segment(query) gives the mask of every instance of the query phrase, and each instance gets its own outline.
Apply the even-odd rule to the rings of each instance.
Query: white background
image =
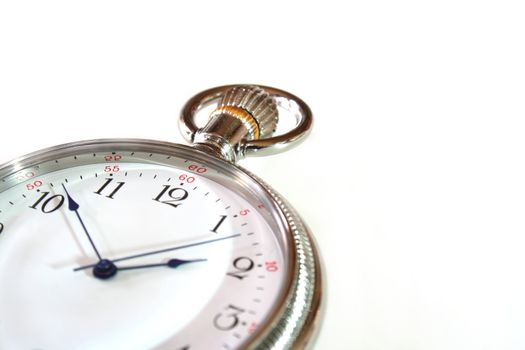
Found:
[[[338,2],[326,1],[245,1],[47,1],[1,2],[0,12],[0,163],[47,146],[76,140],[109,137],[136,137],[182,142],[175,120],[184,101],[202,89],[230,83],[259,83],[292,91],[310,104],[317,122],[309,140],[290,152],[272,157],[246,160],[242,164],[259,174],[292,202],[312,227],[324,258],[326,277],[326,311],[316,349],[525,349],[525,156],[525,13],[519,1],[372,1]]]

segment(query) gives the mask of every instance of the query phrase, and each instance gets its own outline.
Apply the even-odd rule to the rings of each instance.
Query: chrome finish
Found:
[[[246,155],[268,155],[285,151],[296,145],[308,135],[312,126],[312,114],[308,106],[299,98],[285,91],[270,87],[261,87],[267,92],[261,92],[259,88],[228,85],[205,90],[191,98],[183,108],[179,121],[181,132],[188,141],[194,143],[192,147],[151,140],[129,139],[110,139],[86,141],[61,145],[31,154],[0,166],[0,193],[20,182],[16,175],[20,171],[33,170],[41,174],[58,170],[69,165],[65,162],[57,164],[52,160],[85,152],[90,153],[120,150],[171,155],[193,160],[217,169],[230,180],[219,177],[214,180],[239,192],[245,197],[257,198],[267,210],[267,220],[273,221],[277,237],[286,253],[287,261],[286,281],[277,305],[268,318],[242,345],[242,349],[259,350],[298,349],[311,348],[321,315],[323,282],[320,259],[312,237],[305,223],[290,205],[268,185],[246,170],[232,163]],[[279,114],[279,118],[294,116],[296,123],[295,127],[281,135],[270,136],[276,127],[278,118],[275,112],[279,108],[286,111],[285,115]],[[196,113],[204,107],[216,103],[220,100],[219,105],[206,126],[200,127],[196,124]],[[141,161],[170,165],[165,156],[160,161],[145,157]],[[91,158],[91,162],[100,162]]]
[[[282,152],[296,145],[305,138],[311,130],[312,122],[312,113],[306,103],[296,96],[282,90],[265,86],[258,86],[272,97],[276,105],[295,117],[296,121],[295,127],[281,135],[269,137],[273,122],[277,123],[277,119],[275,119],[266,111],[270,117],[260,119],[269,120],[268,124],[259,127],[261,131],[261,138],[254,138],[249,132],[249,127],[245,129],[246,136],[232,144],[228,149],[221,145],[210,143],[210,147],[216,148],[215,154],[224,154],[227,160],[234,162],[246,155],[268,155]],[[242,108],[248,106],[255,110],[260,109],[263,113],[265,108],[260,108],[259,100],[255,99],[246,102],[240,97],[232,92],[232,89],[240,89],[239,85],[225,85],[206,90],[192,97],[183,108],[179,121],[179,126],[183,135],[188,142],[197,142],[202,143],[202,137],[196,136],[209,126],[202,128],[196,125],[195,117],[198,111],[222,98],[222,103],[229,106],[234,104]],[[252,96],[250,92],[244,96]],[[246,89],[246,85],[240,87]],[[284,117],[280,113],[279,118]],[[231,153],[233,149],[235,153]]]
[[[235,162],[240,158],[242,158],[243,152],[238,146],[245,137],[250,134],[250,129],[248,129],[242,120],[228,113],[219,112],[219,113],[214,112],[211,116],[210,119],[204,128],[198,130],[193,137],[193,142],[196,147],[204,146],[207,148],[212,149],[215,154],[231,162]]]
[[[267,350],[312,348],[312,340],[317,329],[322,307],[322,279],[319,258],[314,242],[306,225],[291,206],[267,184],[243,168],[214,156],[209,153],[187,146],[151,140],[131,139],[100,139],[66,144],[42,150],[19,158],[10,162],[0,165],[0,192],[24,181],[16,176],[20,171],[34,171],[41,175],[71,166],[68,162],[55,163],[55,159],[71,157],[82,153],[87,154],[119,151],[142,152],[143,156],[135,155],[136,160],[170,166],[166,156],[174,156],[188,159],[218,169],[233,182],[223,183],[220,177],[212,178],[225,186],[231,186],[245,197],[254,197],[268,209],[268,218],[275,223],[270,225],[280,232],[276,236],[281,243],[286,254],[288,264],[286,282],[276,309],[272,312],[267,320],[240,348],[245,349]],[[86,157],[86,164],[105,163],[103,157],[99,158]],[[162,158],[150,158],[151,153],[162,154]]]
[[[278,121],[278,113],[277,106],[274,99],[263,89],[257,86],[247,85],[239,85],[227,90],[218,105],[219,110],[225,107],[239,107],[248,112],[252,115],[258,129],[259,136],[249,137],[253,135],[248,135],[248,140],[271,136],[275,131]]]
[[[322,301],[323,297],[323,283],[320,258],[310,231],[296,211],[280,195],[261,179],[243,169],[247,173],[265,188],[282,211],[290,227],[293,238],[296,257],[296,269],[293,279],[293,283],[284,306],[277,317],[263,329],[257,341],[250,345],[247,349],[254,350],[299,349],[312,349],[316,333],[319,329],[319,324],[324,305]]]

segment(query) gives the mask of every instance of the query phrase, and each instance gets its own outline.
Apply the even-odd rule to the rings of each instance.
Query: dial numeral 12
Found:
[[[107,198],[114,199],[113,196],[124,186],[125,182],[117,182],[118,185],[116,187],[109,195],[106,195]],[[102,193],[105,189],[113,180],[113,178],[106,178],[106,182],[100,187],[98,191],[94,192],[95,194],[102,195]]]
[[[163,185],[163,189],[153,200],[157,201],[161,203],[169,205],[176,208],[183,203],[174,203],[185,200],[188,196],[188,192],[181,188],[173,188],[169,185]],[[166,200],[161,199],[166,196],[170,198]]]

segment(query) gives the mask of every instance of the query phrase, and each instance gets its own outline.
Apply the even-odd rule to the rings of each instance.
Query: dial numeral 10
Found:
[[[0,223],[0,235],[2,233],[4,228],[4,224],[2,223]]]
[[[50,197],[46,199],[50,192],[42,192],[42,194],[37,200],[30,208],[35,209],[40,208],[43,213],[51,213],[59,209],[63,204],[65,199],[63,195],[58,194]]]
[[[113,196],[124,186],[125,182],[117,182],[118,185],[113,190],[109,195],[106,195],[107,198],[114,199]],[[106,178],[106,182],[97,190],[99,191],[94,192],[95,194],[102,195],[102,193],[105,189],[113,180],[113,178]]]

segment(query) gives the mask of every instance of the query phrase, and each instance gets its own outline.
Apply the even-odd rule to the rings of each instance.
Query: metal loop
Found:
[[[274,97],[279,107],[288,110],[289,114],[295,113],[296,123],[295,127],[281,135],[253,140],[244,140],[241,147],[246,155],[252,155],[263,156],[282,152],[288,150],[302,141],[308,135],[311,130],[313,119],[312,112],[306,103],[296,96],[286,91],[270,87],[257,85]],[[201,127],[196,125],[195,117],[198,111],[221,98],[226,91],[238,85],[225,85],[206,90],[197,94],[187,101],[182,110],[179,122],[179,127],[183,135],[188,142],[193,142],[194,135]],[[284,117],[280,112],[279,119]]]

